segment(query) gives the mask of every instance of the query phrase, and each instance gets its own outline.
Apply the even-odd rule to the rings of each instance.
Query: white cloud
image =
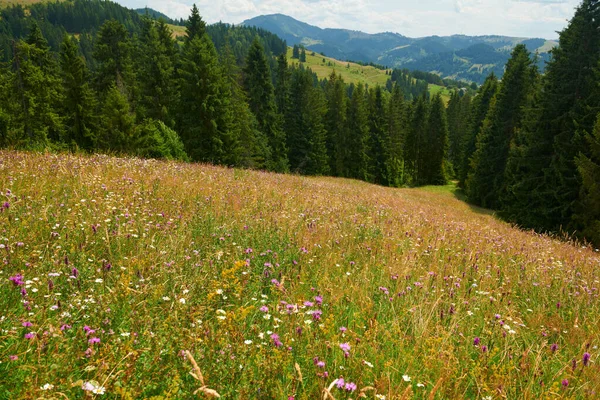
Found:
[[[210,23],[220,21],[238,24],[246,19],[265,14],[282,13],[308,23],[322,27],[354,29],[372,33],[390,31],[414,37],[434,35],[468,34],[473,35],[495,34],[515,36],[557,38],[556,32],[564,28],[581,0],[330,0],[195,0],[203,18]],[[174,18],[187,18],[194,0],[118,0],[122,4],[131,8],[151,7]]]

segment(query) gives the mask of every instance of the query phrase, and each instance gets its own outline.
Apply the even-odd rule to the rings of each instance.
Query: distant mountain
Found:
[[[395,33],[388,32],[373,34],[343,29],[322,29],[281,14],[274,14],[257,17],[243,22],[247,26],[255,26],[270,31],[287,41],[288,45],[300,44],[311,50],[337,59],[376,63],[390,67],[433,72],[452,79],[473,81],[480,84],[491,71],[499,76],[503,76],[504,66],[509,58],[511,50],[519,43],[525,44],[531,52],[539,52],[539,64],[542,69],[545,61],[549,59],[549,51],[558,43],[539,38],[522,38],[502,36],[476,36],[456,35],[443,37],[433,36],[418,38],[411,38]]]

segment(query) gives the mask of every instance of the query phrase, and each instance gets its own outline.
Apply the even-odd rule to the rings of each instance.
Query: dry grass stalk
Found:
[[[412,386],[409,385],[402,394],[403,395],[399,398],[402,400],[406,400],[412,397]]]
[[[332,400],[336,400],[335,399],[331,393],[331,390],[335,385],[338,381],[338,379],[333,380],[327,389],[326,387],[323,391],[323,400],[328,400],[328,399]]]
[[[298,363],[295,363],[295,368],[298,375],[298,379],[301,383],[303,382],[303,378],[300,367]]]
[[[433,400],[437,391],[441,385],[443,381],[443,377],[441,378],[439,378],[431,392],[428,397],[428,400]]]
[[[203,376],[199,367],[197,363],[190,352],[186,350],[185,353],[189,361],[192,363],[194,371],[189,373],[203,385],[193,393],[195,395],[200,392],[201,392],[210,397],[220,398],[221,397],[218,392],[213,389],[208,388],[205,384]]]

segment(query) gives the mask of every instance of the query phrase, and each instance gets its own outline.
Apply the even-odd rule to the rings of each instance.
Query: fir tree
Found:
[[[410,127],[407,133],[405,145],[405,165],[408,176],[408,182],[413,185],[420,185],[424,171],[426,159],[423,148],[425,139],[427,136],[427,132],[429,113],[429,103],[426,96],[422,95],[414,103],[410,123]]]
[[[346,89],[343,79],[333,71],[326,85],[325,90],[327,105],[327,111],[325,117],[325,126],[327,133],[327,146],[330,163],[330,171],[336,175],[345,177],[349,176],[348,168],[350,164],[349,153],[349,149],[347,145],[347,131],[346,126],[347,104]]]
[[[459,171],[459,186],[465,189],[465,183],[470,173],[472,173],[471,162],[472,157],[476,150],[477,136],[482,127],[489,110],[491,101],[496,95],[499,85],[496,77],[493,73],[487,77],[485,82],[479,89],[472,103],[469,122],[464,139],[462,159]]]
[[[85,61],[79,53],[76,39],[65,36],[61,45],[60,62],[64,100],[62,104],[62,112],[64,116],[65,128],[64,141],[68,144],[72,143],[82,149],[89,151],[93,150],[97,143],[98,123],[96,115],[97,102],[95,94],[88,84],[89,74]]]
[[[349,177],[363,180],[368,182],[372,181],[372,176],[370,172],[370,165],[371,161],[369,157],[370,152],[369,145],[370,144],[369,117],[364,84],[360,83],[353,90],[351,99],[347,109],[347,125],[348,135],[347,142],[349,157],[347,161]]]
[[[525,46],[526,45],[517,45],[513,51],[511,58],[507,64],[503,80],[495,100],[477,137],[477,149],[473,156],[471,165],[473,170],[467,181],[467,193],[470,201],[484,207],[496,209],[500,208],[500,198],[505,190],[504,175],[511,142],[516,131],[521,128],[523,115],[522,110],[532,98],[538,76],[537,68]]]
[[[447,183],[447,176],[446,171],[447,167],[448,141],[448,127],[444,103],[439,92],[432,99],[428,116],[426,133],[426,137],[420,153],[419,172],[417,180],[419,184],[426,185],[443,185]]]
[[[369,119],[370,141],[369,147],[371,164],[370,168],[372,172],[374,182],[378,184],[388,184],[386,166],[388,162],[386,147],[389,141],[387,126],[387,108],[381,87],[377,86],[376,88],[371,90],[369,94]]]
[[[191,14],[186,23],[186,40],[187,42],[191,41],[196,38],[202,38],[206,32],[206,23],[202,19],[197,8],[196,4],[193,4]]]
[[[246,66],[244,70],[244,85],[248,96],[250,109],[257,119],[259,131],[268,138],[268,142],[270,149],[270,157],[266,163],[268,169],[279,172],[286,172],[289,168],[285,134],[281,127],[281,119],[276,110],[274,91],[273,85],[271,81],[271,72],[262,46],[256,37],[251,46],[246,59]]]
[[[600,114],[598,114],[598,120],[592,133],[585,133],[584,138],[589,147],[587,151],[587,155],[582,153],[576,158],[576,162],[582,181],[580,206],[574,220],[582,227],[582,235],[593,242],[596,246],[600,246]]]
[[[136,138],[135,125],[136,121],[135,114],[131,112],[131,108],[126,95],[114,83],[108,90],[103,102],[101,124],[101,131],[100,144],[103,149],[114,152],[118,154],[131,154],[135,151]]]
[[[388,105],[387,118],[388,141],[385,147],[386,155],[386,174],[388,186],[399,187],[405,183],[404,168],[404,146],[406,138],[406,131],[408,123],[408,114],[407,106],[404,101],[404,97],[398,85],[394,84]]]
[[[178,128],[187,153],[192,160],[210,162],[219,164],[225,162],[229,146],[235,139],[231,137],[232,133],[231,129],[232,117],[230,105],[230,92],[220,66],[215,47],[207,34],[200,37],[197,36],[185,43],[181,57],[181,66],[179,70],[179,88],[180,98],[178,110]]]

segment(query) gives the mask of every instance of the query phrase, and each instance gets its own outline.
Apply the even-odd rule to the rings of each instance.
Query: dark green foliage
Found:
[[[471,163],[471,159],[476,150],[477,136],[482,126],[490,107],[490,103],[495,96],[499,87],[497,77],[492,73],[486,80],[484,84],[480,87],[472,103],[469,121],[464,136],[462,150],[462,159],[460,163],[460,167],[458,173],[460,187],[464,188],[467,177],[472,172]]]
[[[335,175],[344,177],[349,176],[349,149],[347,145],[347,131],[346,126],[347,108],[346,85],[341,77],[332,72],[328,81],[325,87],[325,92],[327,103],[327,111],[325,117],[325,126],[328,134],[327,139],[327,147],[330,164],[330,169]]]
[[[258,39],[255,39],[248,53],[246,61],[246,66],[244,70],[244,84],[248,97],[250,109],[257,119],[259,131],[267,137],[270,150],[270,157],[266,161],[266,165],[268,169],[279,172],[286,172],[289,168],[285,134],[282,129],[281,119],[276,110],[274,90],[271,80],[271,74],[269,66],[262,47]]]
[[[537,68],[525,46],[520,44],[514,48],[513,54],[507,65],[503,80],[495,100],[492,104],[477,138],[476,150],[471,160],[472,173],[468,177],[466,184],[467,194],[471,202],[489,208],[496,209],[500,208],[500,197],[506,189],[504,180],[505,170],[511,142],[515,134],[521,127],[523,115],[523,108],[531,101],[538,77]]]
[[[404,101],[402,93],[398,85],[394,85],[388,105],[387,116],[387,123],[388,141],[385,147],[386,157],[386,178],[387,182],[390,186],[399,187],[406,183],[406,178],[404,172],[404,152],[407,130],[409,126],[409,113],[408,106]]]
[[[364,180],[370,183],[373,178],[371,173],[370,160],[370,150],[369,146],[370,142],[369,119],[369,115],[365,89],[360,82],[353,91],[347,110],[347,126],[348,134],[346,144],[349,156],[346,162],[349,177]]]
[[[329,173],[329,167],[326,143],[326,133],[323,121],[326,113],[326,103],[321,87],[314,87],[314,78],[312,72],[308,69],[301,68],[292,70],[290,90],[290,105],[287,109],[286,118],[286,127],[288,154],[291,172],[313,175],[321,175]]]
[[[11,115],[9,125],[6,129],[8,139],[13,145],[31,148],[45,148],[51,141],[58,142],[62,136],[63,122],[59,112],[59,108],[62,101],[61,84],[58,65],[54,56],[51,52],[38,27],[34,24],[26,40],[14,43],[13,57],[9,79],[4,86],[9,90],[4,99],[3,110]]]
[[[186,151],[192,160],[219,163],[223,163],[229,150],[235,145],[230,131],[232,119],[230,104],[230,93],[223,75],[215,49],[209,37],[205,35],[186,42],[181,57],[181,66],[179,70],[179,86],[180,100],[178,110],[178,130],[184,143]]]
[[[299,59],[300,57],[300,47],[298,45],[294,45],[293,47],[292,58],[295,59]]]
[[[586,154],[581,153],[576,159],[576,164],[582,180],[581,195],[581,204],[575,216],[575,221],[583,227],[582,233],[584,237],[592,241],[596,246],[600,246],[600,113],[597,122],[592,133],[585,133],[584,138],[588,146]]]
[[[98,66],[95,77],[95,85],[97,90],[101,93],[103,93],[114,85],[118,86],[127,95],[128,101],[133,101],[135,94],[135,75],[133,70],[132,55],[132,48],[129,34],[124,25],[114,20],[109,20],[102,25],[95,40],[94,53],[94,57],[98,63]]]
[[[423,174],[426,167],[426,156],[423,149],[425,139],[427,136],[429,113],[429,103],[425,96],[420,96],[414,103],[412,109],[412,113],[410,121],[410,127],[407,132],[404,151],[405,169],[408,175],[407,183],[414,185],[420,185]]]
[[[135,115],[131,110],[126,94],[121,91],[117,86],[113,84],[106,93],[102,109],[100,146],[105,150],[119,154],[131,154],[135,151],[136,139],[135,124],[136,120]]]
[[[147,17],[142,17],[142,29],[138,41],[136,61],[139,81],[139,92],[140,96],[138,112],[141,118],[150,118],[162,121],[170,126],[174,125],[173,113],[169,110],[177,102],[175,74],[176,52],[175,43],[171,37],[171,31],[164,22],[157,22]]]
[[[64,116],[65,131],[63,141],[70,145],[91,152],[97,144],[98,120],[96,113],[97,103],[95,94],[89,84],[89,74],[84,59],[79,53],[76,39],[65,36],[60,53],[60,62],[64,100],[62,104],[62,112]]]
[[[457,177],[463,157],[464,153],[463,147],[465,139],[465,134],[468,129],[469,119],[471,108],[471,96],[456,90],[452,93],[447,109],[447,116],[449,132],[449,147],[448,156],[449,166],[453,169],[447,172],[453,177]]]
[[[449,144],[448,141],[448,127],[444,103],[439,93],[433,97],[430,107],[425,139],[420,153],[421,159],[419,173],[417,176],[417,182],[422,185],[443,185],[447,183],[447,156]]]
[[[191,41],[197,38],[202,38],[206,32],[206,24],[202,19],[197,8],[196,4],[193,4],[191,14],[186,24],[186,41]]]
[[[388,154],[386,148],[389,142],[387,119],[387,105],[384,97],[382,88],[378,85],[376,88],[369,91],[369,128],[370,132],[369,155],[371,162],[370,168],[374,183],[381,184],[388,184],[387,170],[388,160]]]
[[[303,47],[300,52],[299,60],[301,63],[306,62],[306,51]]]

